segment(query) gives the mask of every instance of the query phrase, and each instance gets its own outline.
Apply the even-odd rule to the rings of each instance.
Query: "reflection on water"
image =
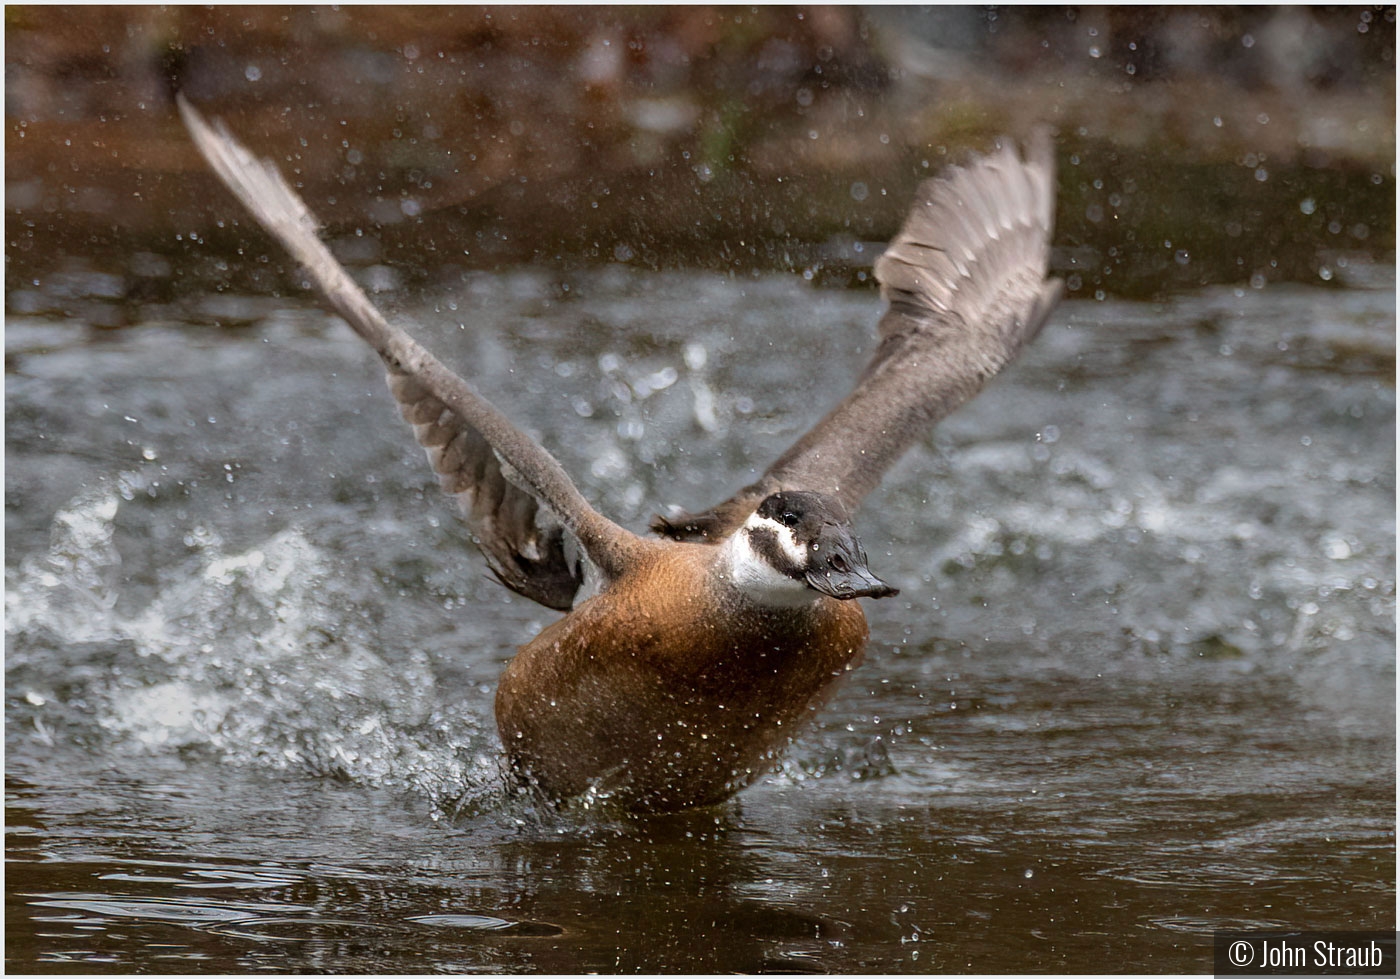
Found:
[[[213,329],[177,306],[138,329],[95,334],[70,321],[12,318],[7,322],[7,529],[8,963],[13,970],[772,971],[1200,971],[1214,927],[1394,927],[1394,301],[1383,291],[1216,290],[1168,304],[1068,303],[1024,360],[899,465],[857,520],[874,568],[905,591],[873,607],[869,661],[770,777],[719,809],[652,820],[541,812],[504,788],[490,711],[495,679],[514,647],[553,617],[488,581],[357,340],[310,309],[251,305],[246,327]],[[816,289],[792,279],[601,271],[563,277],[527,271],[452,280],[401,313],[430,344],[557,453],[591,499],[636,528],[659,505],[705,506],[752,478],[846,386],[868,351],[874,294]]]

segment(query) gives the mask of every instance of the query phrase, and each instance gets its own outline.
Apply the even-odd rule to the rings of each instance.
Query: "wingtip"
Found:
[[[1057,131],[1051,125],[1042,123],[1033,127],[1025,142],[1024,157],[1027,164],[1043,171],[1052,192],[1050,196],[1053,202],[1057,171],[1056,150]]]
[[[178,113],[186,128],[192,132],[196,132],[208,129],[208,124],[203,117],[187,99],[182,91],[176,91],[174,98]]]

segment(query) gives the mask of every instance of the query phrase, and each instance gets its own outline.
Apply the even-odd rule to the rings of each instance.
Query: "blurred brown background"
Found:
[[[290,271],[203,167],[172,110],[176,90],[295,176],[347,263],[391,267],[407,283],[429,283],[445,269],[535,262],[564,267],[594,260],[751,270],[787,267],[857,281],[899,221],[917,182],[966,150],[1047,122],[1058,130],[1061,166],[1056,261],[1074,294],[1149,294],[1210,282],[1333,281],[1394,258],[1394,7],[1205,8],[485,7],[381,7],[6,7],[7,292],[12,310],[61,312],[81,299],[117,306],[193,288],[285,288]]]

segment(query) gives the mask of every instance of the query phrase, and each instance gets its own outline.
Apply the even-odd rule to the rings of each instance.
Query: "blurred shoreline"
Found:
[[[998,138],[1049,123],[1058,133],[1060,182],[1055,264],[1074,296],[1158,296],[1207,284],[1366,282],[1368,266],[1393,264],[1395,205],[1394,8],[1016,8],[409,7],[45,8],[7,7],[7,295],[24,290],[21,312],[84,314],[83,301],[124,322],[110,307],[208,290],[263,291],[294,288],[299,277],[203,168],[172,110],[177,89],[296,179],[344,261],[395,286],[426,286],[453,272],[533,263],[561,269],[606,262],[749,273],[788,268],[825,281],[859,283],[900,220],[919,180]]]

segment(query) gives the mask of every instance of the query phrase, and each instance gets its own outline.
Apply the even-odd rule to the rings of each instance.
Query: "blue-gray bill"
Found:
[[[883,598],[897,595],[899,590],[878,578],[869,570],[866,555],[857,538],[846,527],[828,524],[814,544],[813,561],[805,576],[808,585],[818,591],[839,599],[851,599],[859,597]]]

